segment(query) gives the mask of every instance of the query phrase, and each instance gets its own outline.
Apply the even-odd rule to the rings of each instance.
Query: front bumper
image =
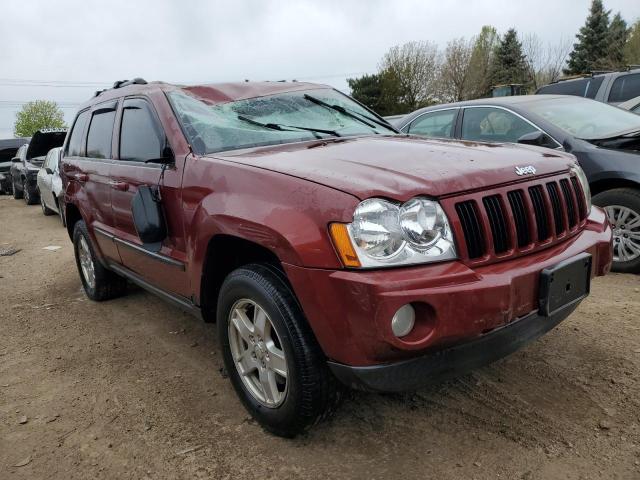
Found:
[[[489,334],[530,319],[538,309],[540,271],[585,252],[592,256],[592,276],[605,275],[611,268],[611,229],[603,211],[594,207],[583,230],[563,242],[527,255],[487,265],[471,267],[459,261],[384,270],[324,270],[285,265],[286,272],[315,336],[334,370],[338,369],[337,365],[360,368],[406,362],[483,338]],[[416,327],[407,337],[399,338],[392,333],[390,322],[394,313],[408,302],[416,309]]]
[[[371,366],[355,367],[333,362],[327,362],[330,368],[339,381],[352,388],[369,391],[382,392],[398,392],[416,389],[430,382],[458,376],[509,355],[548,332],[571,314],[579,303],[574,303],[548,317],[542,316],[535,312],[468,342],[456,345],[405,361]]]

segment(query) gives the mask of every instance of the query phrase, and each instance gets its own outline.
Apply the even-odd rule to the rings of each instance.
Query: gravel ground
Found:
[[[290,441],[268,435],[248,416],[220,371],[222,363],[216,344],[216,330],[132,286],[127,297],[104,303],[91,303],[82,292],[70,242],[57,217],[43,217],[39,206],[29,207],[6,196],[0,198],[0,249],[11,246],[22,250],[11,256],[0,256],[0,479],[150,478],[201,478],[286,479],[290,478],[443,479],[475,478],[480,479],[640,479],[640,277],[614,274],[595,280],[591,295],[568,320],[537,342],[506,359],[461,378],[412,393],[400,395],[350,394],[335,417],[301,437]],[[51,245],[62,247],[57,250],[42,250]]]

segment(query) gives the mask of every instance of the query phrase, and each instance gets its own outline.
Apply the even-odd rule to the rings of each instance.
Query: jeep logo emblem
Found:
[[[517,167],[515,167],[515,171],[517,175],[521,176],[526,175],[532,175],[536,173],[536,168],[530,165],[529,166]]]

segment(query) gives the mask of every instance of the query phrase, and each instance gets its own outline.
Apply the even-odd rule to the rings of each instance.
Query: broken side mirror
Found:
[[[162,155],[157,158],[153,158],[145,160],[145,163],[152,163],[169,165],[175,163],[175,158],[174,154],[172,150],[169,146],[165,146],[162,151]]]
[[[145,249],[155,252],[159,251],[163,241],[167,236],[168,233],[164,214],[158,188],[157,186],[141,185],[132,200],[131,206],[134,224],[137,233]]]

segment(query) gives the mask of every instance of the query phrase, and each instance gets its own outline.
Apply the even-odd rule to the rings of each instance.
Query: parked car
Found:
[[[23,198],[28,205],[32,205],[39,202],[39,193],[37,187],[37,176],[47,153],[53,148],[61,146],[64,141],[66,133],[66,129],[42,129],[34,133],[29,143],[20,147],[16,155],[12,160],[10,172],[12,179],[12,183],[13,195],[15,199]]]
[[[59,172],[59,164],[61,156],[62,147],[56,147],[49,151],[37,176],[37,188],[39,192],[40,200],[44,216],[47,216],[55,214],[59,215],[64,224],[63,211],[60,207],[63,195],[62,182]]]
[[[640,95],[640,66],[633,65],[623,71],[613,72],[599,73],[562,79],[537,89],[536,94],[555,94],[579,96],[596,100],[602,102],[614,104],[618,104]]]
[[[587,175],[595,204],[605,208],[614,226],[614,270],[622,272],[640,272],[640,117],[615,107],[591,100],[570,96],[539,95],[483,99],[429,107],[412,113],[394,124],[404,132],[425,137],[450,138],[483,142],[507,142],[532,144],[574,154]]]
[[[29,138],[13,138],[9,139],[4,139],[0,140],[0,194],[12,194],[12,185],[10,171],[12,158],[15,157],[19,148],[30,140]]]
[[[631,111],[632,112],[638,114],[640,114],[640,95],[618,105],[620,108]]]
[[[218,337],[229,378],[245,407],[268,431],[291,437],[326,417],[336,406],[344,385],[375,391],[412,390],[438,377],[459,373],[503,357],[548,331],[569,315],[589,292],[590,278],[605,274],[611,266],[611,229],[603,210],[591,206],[587,180],[571,154],[526,146],[433,141],[400,135],[373,112],[330,87],[305,83],[255,82],[183,87],[137,79],[98,94],[80,109],[64,147],[62,165],[67,228],[73,243],[81,283],[90,300],[103,301],[125,293],[127,279],[207,321],[217,321]]]

